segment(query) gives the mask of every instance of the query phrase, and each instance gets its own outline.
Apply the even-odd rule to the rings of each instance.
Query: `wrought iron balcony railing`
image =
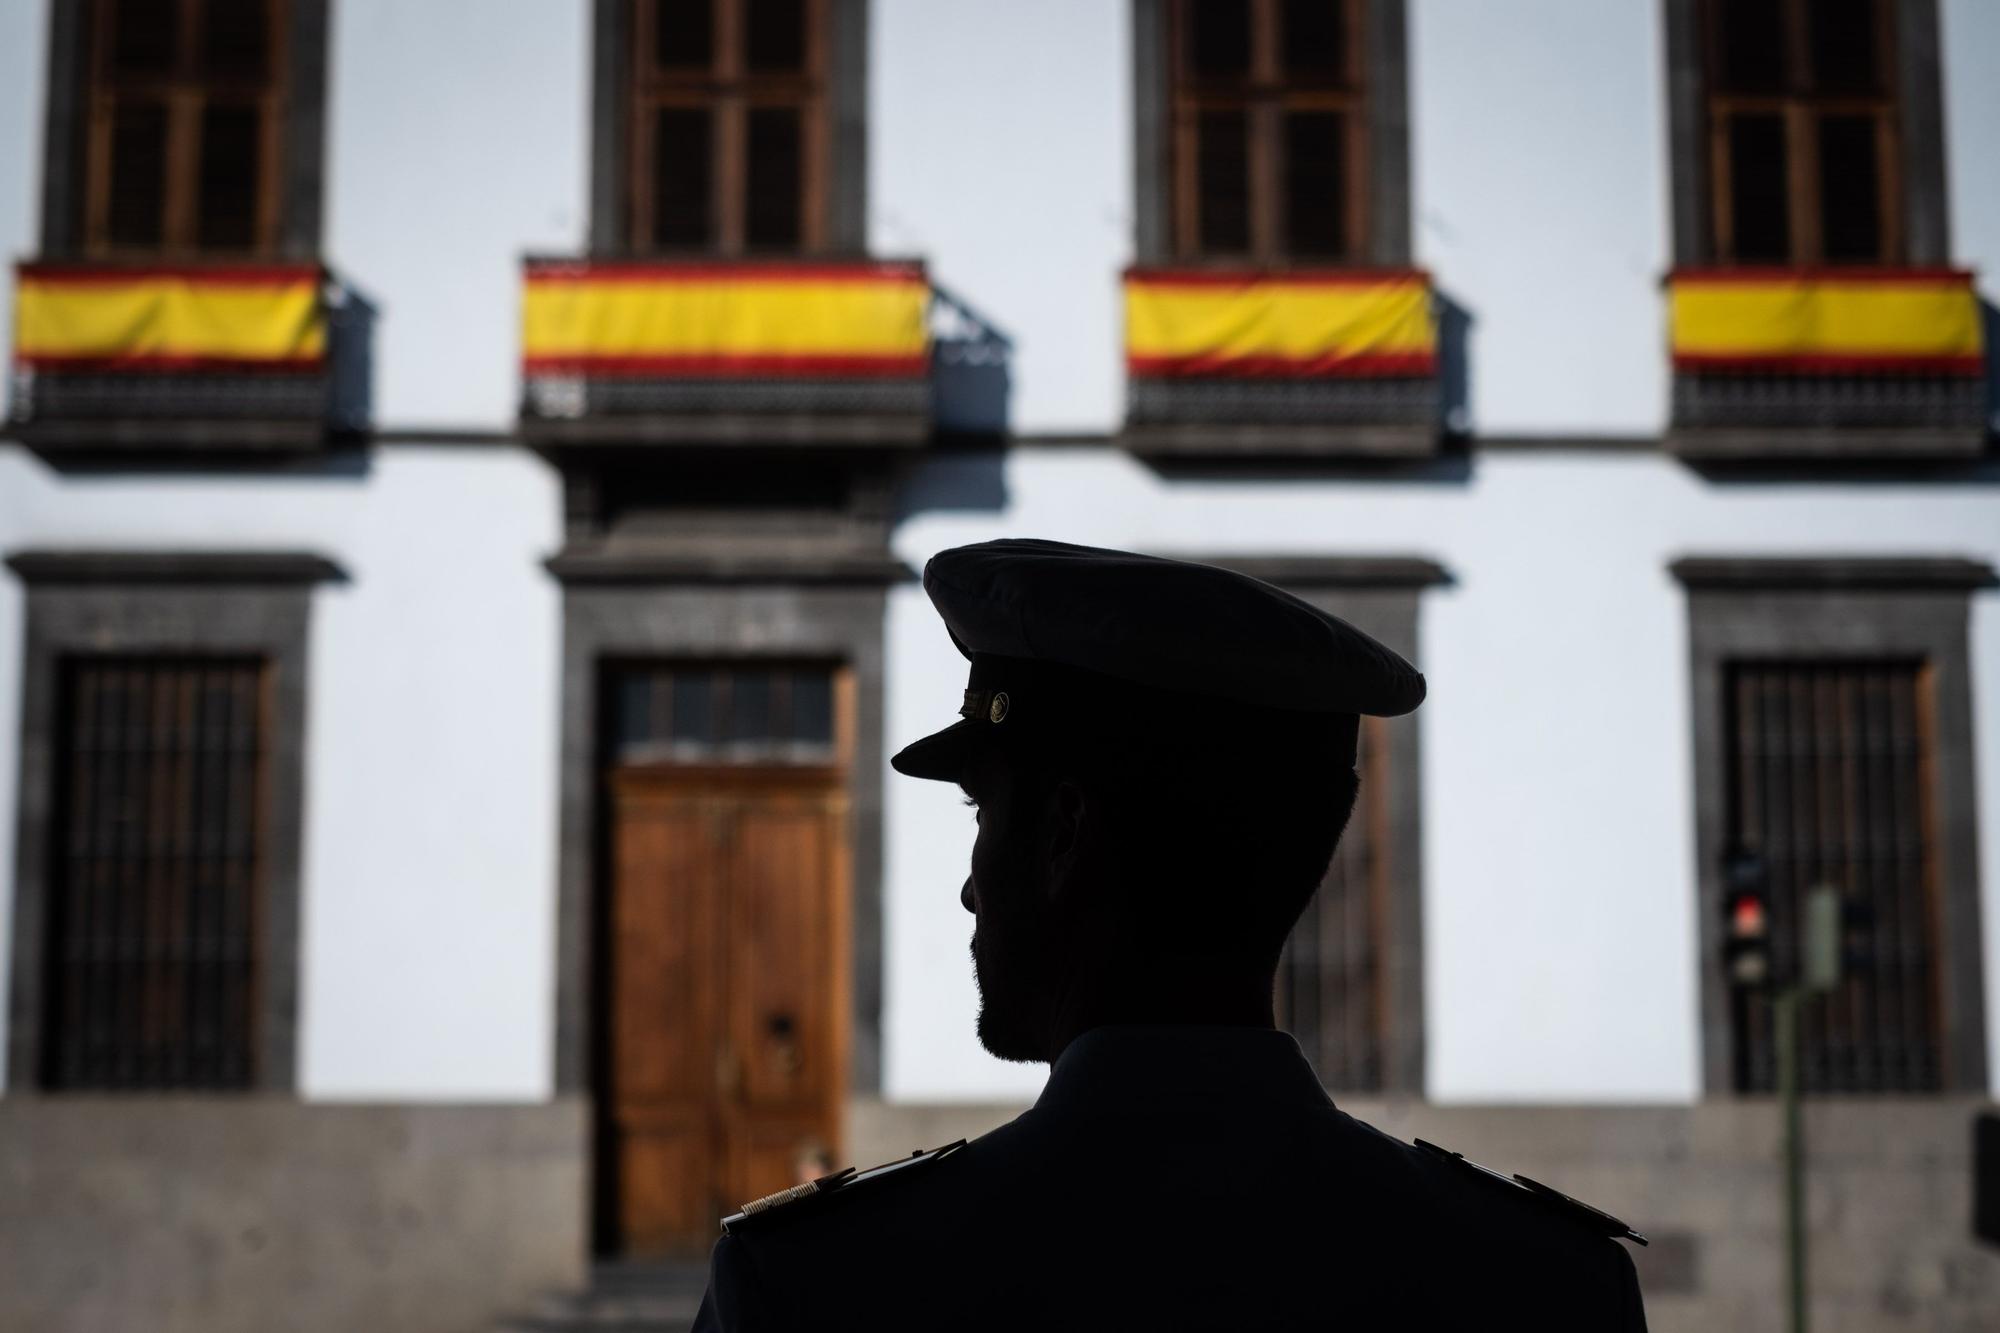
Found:
[[[16,266],[10,432],[33,446],[51,449],[297,450],[322,447],[334,434],[364,428],[367,420],[367,305],[314,263],[147,264],[32,261]]]
[[[1683,455],[1700,458],[1831,456],[1948,457],[1976,454],[1985,447],[1988,392],[1980,309],[1970,272],[1934,269],[1681,269],[1668,278],[1673,374],[1671,447]]]

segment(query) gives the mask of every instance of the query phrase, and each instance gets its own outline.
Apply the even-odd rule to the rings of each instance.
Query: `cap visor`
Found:
[[[920,739],[895,754],[889,762],[898,773],[915,778],[954,782],[960,780],[966,755],[974,741],[975,729],[972,721],[963,719],[946,728]]]

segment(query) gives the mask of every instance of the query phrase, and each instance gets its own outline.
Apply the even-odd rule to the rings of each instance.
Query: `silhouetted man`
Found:
[[[971,668],[959,721],[896,755],[902,774],[958,782],[978,809],[979,830],[961,900],[973,914],[980,1041],[1002,1059],[1051,1063],[1049,1082],[1032,1110],[990,1134],[865,1173],[834,1175],[748,1206],[725,1224],[698,1328],[1257,1328],[1638,1330],[1645,1322],[1622,1222],[1552,1192],[1485,1171],[1442,1149],[1393,1140],[1337,1110],[1292,1038],[1273,1025],[1273,980],[1282,945],[1326,869],[1355,797],[1358,716],[1405,714],[1423,701],[1424,679],[1397,655],[1338,619],[1257,580],[1206,566],[1040,541],[1003,541],[945,551],[927,565],[924,585]]]

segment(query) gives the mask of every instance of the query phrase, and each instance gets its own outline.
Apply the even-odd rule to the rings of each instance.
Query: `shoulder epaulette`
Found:
[[[1498,1186],[1524,1194],[1562,1212],[1592,1229],[1615,1239],[1627,1239],[1645,1247],[1649,1242],[1619,1218],[1534,1180],[1517,1174],[1510,1176],[1471,1161],[1462,1155],[1421,1139],[1415,1139],[1416,1147],[1452,1162]]]
[[[737,1234],[747,1225],[781,1210],[796,1216],[796,1206],[811,1201],[821,1201],[844,1193],[860,1185],[941,1161],[965,1145],[966,1140],[961,1139],[932,1150],[916,1150],[908,1157],[860,1171],[850,1167],[774,1193],[742,1205],[740,1211],[722,1219],[722,1227],[726,1233]]]

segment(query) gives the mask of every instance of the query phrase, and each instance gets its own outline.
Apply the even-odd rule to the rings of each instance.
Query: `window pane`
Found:
[[[713,63],[713,0],[658,0],[655,10],[655,62],[662,69],[709,69]]]
[[[203,248],[246,248],[256,243],[258,187],[261,171],[260,136],[261,114],[257,108],[210,104],[202,113],[197,218],[198,244]]]
[[[266,0],[207,0],[203,14],[202,65],[204,73],[212,79],[236,81],[261,81],[267,77],[270,67],[269,5]]]
[[[114,245],[157,246],[163,239],[167,117],[165,106],[155,103],[120,101],[113,112],[111,132],[108,232]]]
[[[1247,75],[1250,63],[1250,7],[1246,0],[1189,0],[1187,66],[1196,77],[1211,78]]]
[[[773,739],[772,714],[773,673],[765,670],[742,669],[731,673],[731,729],[729,739],[735,742],[767,742]]]
[[[802,243],[802,113],[796,108],[762,108],[752,109],[748,118],[745,218],[745,242],[749,247],[761,249],[794,249]]]
[[[711,243],[712,159],[710,113],[701,109],[665,108],[656,112],[653,160],[654,245],[663,246],[704,246]]]
[[[1874,0],[1815,0],[1806,11],[1815,89],[1823,92],[1862,93],[1876,92],[1880,87],[1877,14]]]
[[[145,77],[171,74],[176,63],[180,5],[174,0],[117,0],[108,8],[110,28],[107,49],[111,73],[115,76]]]
[[[1872,116],[1825,116],[1819,120],[1820,214],[1826,259],[1832,262],[1874,262],[1883,259],[1880,219],[1880,187],[1877,152],[1877,124]]]
[[[830,673],[823,670],[795,672],[790,681],[790,733],[793,740],[801,743],[826,744],[831,742],[833,734],[832,711],[832,682]]]
[[[622,752],[655,739],[655,722],[652,705],[656,675],[643,671],[630,671],[617,678],[613,742],[615,750]]]
[[[745,18],[745,58],[747,67],[754,72],[796,72],[804,69],[806,45],[806,17],[804,0],[747,0]]]
[[[678,743],[712,744],[714,740],[713,676],[711,672],[698,668],[686,671],[677,671],[672,678],[671,740]]]
[[[1280,50],[1282,70],[1291,79],[1298,82],[1339,83],[1346,80],[1345,0],[1285,0],[1281,12]]]
[[[1733,256],[1737,261],[1784,262],[1791,258],[1788,189],[1788,158],[1783,118],[1773,115],[1737,115],[1729,122],[1730,183],[1734,228]]]
[[[1285,195],[1286,243],[1290,253],[1297,256],[1335,257],[1345,253],[1344,207],[1346,188],[1344,117],[1340,113],[1295,113],[1286,117],[1283,150],[1283,175]]]
[[[1712,0],[1719,10],[1716,27],[1721,87],[1730,92],[1776,92],[1785,88],[1784,25],[1781,0]]]
[[[1249,249],[1249,188],[1246,114],[1239,110],[1207,110],[1200,113],[1197,124],[1197,187],[1198,249],[1208,253],[1241,253]]]

